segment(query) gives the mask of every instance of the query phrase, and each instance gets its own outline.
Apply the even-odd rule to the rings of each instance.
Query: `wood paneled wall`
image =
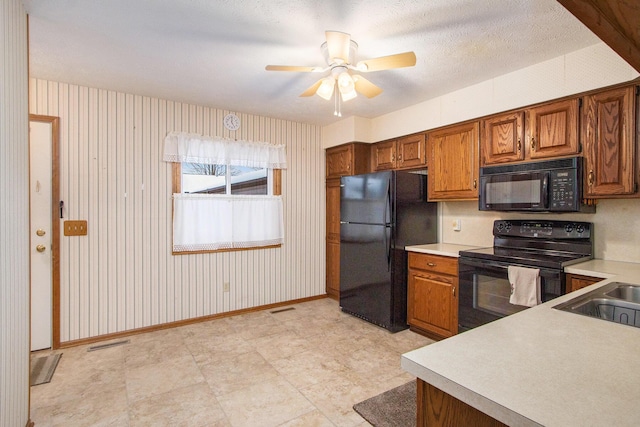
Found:
[[[61,198],[65,204],[65,219],[88,220],[88,236],[61,238],[61,342],[65,342],[317,295],[325,294],[324,227],[324,153],[321,147],[319,127],[270,118],[237,113],[242,120],[238,132],[228,132],[222,123],[227,111],[165,100],[31,78],[30,83],[30,113],[60,117],[61,139]],[[281,248],[235,252],[172,256],[171,251],[172,228],[171,165],[161,160],[165,135],[171,130],[281,144],[286,144],[288,167],[282,174],[282,191],[284,203],[285,243]],[[230,292],[224,292],[224,283],[230,283]]]
[[[0,426],[26,426],[29,418],[29,353],[30,349],[29,310],[29,209],[28,106],[28,62],[27,15],[20,0],[8,0],[0,2],[0,83],[0,190],[1,194],[0,233]]]

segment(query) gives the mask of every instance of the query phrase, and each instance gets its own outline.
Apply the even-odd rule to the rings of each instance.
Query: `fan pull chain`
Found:
[[[334,116],[341,117],[341,101],[340,103],[341,94],[338,89],[337,86],[337,80],[336,83],[336,87],[334,92],[335,94],[335,99]]]

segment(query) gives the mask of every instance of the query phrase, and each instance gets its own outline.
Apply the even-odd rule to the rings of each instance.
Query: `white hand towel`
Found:
[[[519,305],[530,307],[537,305],[541,302],[540,293],[540,282],[539,269],[534,269],[509,265],[508,268],[508,279],[511,287],[510,304]]]

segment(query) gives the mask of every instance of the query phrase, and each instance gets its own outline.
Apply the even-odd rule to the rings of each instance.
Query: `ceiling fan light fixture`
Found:
[[[357,93],[354,88],[350,91],[340,91],[340,94],[343,101],[348,101],[356,97],[357,97]]]
[[[368,67],[366,63],[362,62],[359,62],[354,68],[358,71],[362,72],[366,72],[368,71]]]
[[[355,83],[352,77],[347,71],[342,71],[344,72],[340,73],[337,79],[338,83],[338,87],[343,101],[347,101],[352,99],[356,97],[357,93],[355,89]]]
[[[326,100],[330,100],[332,96],[334,91],[335,81],[333,77],[327,77],[323,79],[322,78],[322,82],[318,88],[316,94]]]

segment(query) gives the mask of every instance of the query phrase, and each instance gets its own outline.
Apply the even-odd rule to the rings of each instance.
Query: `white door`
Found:
[[[52,347],[52,218],[52,140],[53,136],[52,123],[36,121],[30,121],[30,219],[31,263],[31,351]]]

